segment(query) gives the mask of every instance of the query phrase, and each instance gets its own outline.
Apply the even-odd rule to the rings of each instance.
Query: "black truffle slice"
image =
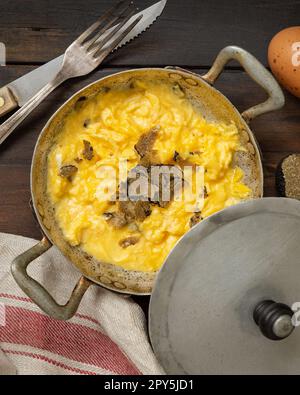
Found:
[[[189,222],[190,228],[194,227],[197,224],[202,220],[203,220],[202,215],[201,217],[201,212],[198,212],[196,213],[191,217]]]
[[[277,168],[276,175],[276,185],[277,191],[280,196],[285,197],[292,198],[300,200],[300,154],[292,154],[282,159]]]
[[[132,237],[128,237],[120,241],[119,244],[123,249],[124,247],[124,249],[129,247],[130,246],[137,244],[139,240],[139,238],[134,236],[130,236]]]
[[[84,148],[82,152],[83,157],[88,160],[92,160],[93,156],[94,156],[93,147],[92,147],[90,142],[86,140],[83,140]]]
[[[72,165],[65,165],[60,168],[59,176],[60,174],[60,176],[65,178],[69,180],[67,181],[72,181],[73,176],[77,173],[78,169],[76,166]]]

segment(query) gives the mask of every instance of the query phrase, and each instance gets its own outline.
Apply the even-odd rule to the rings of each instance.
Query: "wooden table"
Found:
[[[250,1],[234,0],[230,1],[212,0],[169,0],[164,12],[158,21],[141,36],[109,57],[101,68],[87,77],[69,81],[59,88],[46,100],[37,109],[0,148],[0,231],[17,234],[39,239],[41,236],[28,204],[30,197],[29,177],[32,154],[36,139],[42,128],[52,113],[68,98],[79,89],[89,83],[114,72],[135,67],[177,65],[202,74],[208,69],[219,50],[229,44],[239,45],[251,52],[262,62],[267,65],[266,57],[268,44],[273,35],[283,28],[299,24],[300,0],[256,0]],[[112,2],[107,0],[2,0],[0,18],[0,40],[7,46],[7,67],[0,67],[0,87],[60,54],[77,35],[96,19]],[[265,196],[275,196],[274,173],[279,160],[290,152],[300,152],[300,101],[286,92],[286,105],[282,110],[259,117],[251,125],[263,152],[265,172]],[[265,95],[237,64],[231,64],[222,75],[216,85],[239,109],[243,110],[263,100]],[[137,5],[143,8],[152,3],[148,1],[136,0]],[[139,303],[147,310],[148,298],[139,298]]]

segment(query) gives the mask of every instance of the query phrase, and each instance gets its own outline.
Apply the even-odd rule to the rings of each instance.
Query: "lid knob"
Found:
[[[259,303],[255,308],[253,313],[253,317],[255,322],[259,327],[263,335],[269,339],[274,340],[282,340],[288,337],[292,332],[294,328],[292,321],[293,312],[290,307],[286,305],[281,303],[277,303],[271,300],[266,300]]]

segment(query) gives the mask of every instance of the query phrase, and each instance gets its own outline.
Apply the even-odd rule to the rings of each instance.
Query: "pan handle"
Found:
[[[45,313],[54,318],[60,320],[68,320],[75,314],[82,299],[86,291],[92,283],[92,282],[83,276],[79,280],[74,289],[68,302],[64,305],[59,305],[43,286],[27,274],[27,268],[29,264],[47,251],[52,245],[50,241],[45,236],[40,242],[14,259],[11,266],[12,275],[19,286]]]
[[[205,81],[212,85],[213,85],[227,63],[231,60],[235,60],[240,63],[251,78],[267,92],[269,98],[264,102],[259,104],[243,112],[242,116],[248,124],[251,120],[260,115],[271,111],[279,109],[284,105],[285,101],[284,95],[278,83],[272,75],[255,57],[245,50],[236,46],[228,46],[221,50],[211,68],[206,74],[201,76]]]

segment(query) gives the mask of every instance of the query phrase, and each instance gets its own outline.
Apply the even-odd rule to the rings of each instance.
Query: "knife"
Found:
[[[16,108],[22,106],[30,99],[44,86],[53,79],[62,65],[63,55],[62,55],[39,67],[10,83],[0,89],[0,117],[6,114]],[[134,15],[124,26],[120,31],[125,31],[126,29],[138,16],[143,15],[142,19],[115,49],[119,48],[136,37],[148,28],[162,13],[166,4],[167,0],[162,0]],[[106,34],[108,34],[113,28],[107,30]],[[110,41],[106,44],[109,45]]]

